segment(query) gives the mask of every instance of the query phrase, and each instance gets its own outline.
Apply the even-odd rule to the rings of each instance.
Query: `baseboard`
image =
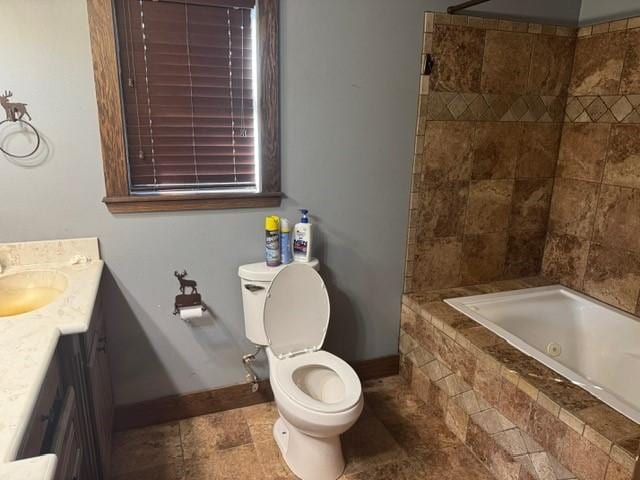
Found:
[[[248,406],[273,400],[273,394],[268,380],[262,380],[258,392],[252,392],[250,384],[241,384],[199,392],[181,395],[170,396],[138,403],[117,406],[115,412],[114,430],[119,431],[164,423],[197,416]],[[353,368],[363,381],[399,374],[399,355],[393,355],[352,363]]]
[[[137,403],[117,406],[115,410],[115,418],[114,427],[115,431],[119,431],[164,423],[192,417],[256,404],[270,401],[274,398],[268,380],[262,380],[257,392],[252,392],[251,384],[241,384],[188,394],[169,396]]]
[[[350,363],[362,381],[386,377],[396,375],[399,373],[399,355],[392,355],[390,356]]]

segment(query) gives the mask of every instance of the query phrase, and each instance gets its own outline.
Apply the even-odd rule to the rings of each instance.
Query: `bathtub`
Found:
[[[640,424],[640,322],[633,316],[565,287],[557,285],[513,291],[449,299],[445,302],[495,333],[517,348],[586,390],[613,408],[634,421]]]

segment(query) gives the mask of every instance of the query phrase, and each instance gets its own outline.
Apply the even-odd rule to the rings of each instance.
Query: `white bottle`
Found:
[[[293,237],[293,257],[295,262],[308,262],[311,260],[312,234],[312,224],[309,223],[308,214],[308,210],[304,209],[301,209],[302,217],[300,222],[294,226]]]

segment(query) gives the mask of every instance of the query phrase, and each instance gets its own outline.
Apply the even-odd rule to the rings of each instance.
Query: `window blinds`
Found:
[[[116,9],[127,142],[130,186],[132,193],[238,189],[255,189],[257,172],[255,155],[256,135],[254,123],[254,56],[253,16],[254,0],[185,0],[181,1],[117,0]]]

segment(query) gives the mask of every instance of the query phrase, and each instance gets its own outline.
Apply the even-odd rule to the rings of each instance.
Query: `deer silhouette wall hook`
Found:
[[[0,105],[5,109],[6,119],[0,121],[0,126],[9,122],[13,123],[20,122],[20,126],[23,132],[30,135],[29,130],[35,139],[35,145],[30,152],[23,154],[18,154],[12,153],[4,149],[2,145],[4,142],[0,140],[0,153],[15,159],[25,159],[35,154],[41,144],[41,138],[39,133],[35,127],[30,123],[31,117],[26,108],[27,104],[23,103],[8,101],[14,94],[9,90],[5,90],[4,94],[0,95]],[[28,120],[23,119],[26,116]]]
[[[33,120],[26,108],[27,104],[23,103],[14,102],[10,102],[8,99],[14,95],[11,91],[5,90],[4,94],[0,96],[0,104],[4,109],[6,114],[7,120],[15,121],[22,120],[25,115],[29,120]]]

